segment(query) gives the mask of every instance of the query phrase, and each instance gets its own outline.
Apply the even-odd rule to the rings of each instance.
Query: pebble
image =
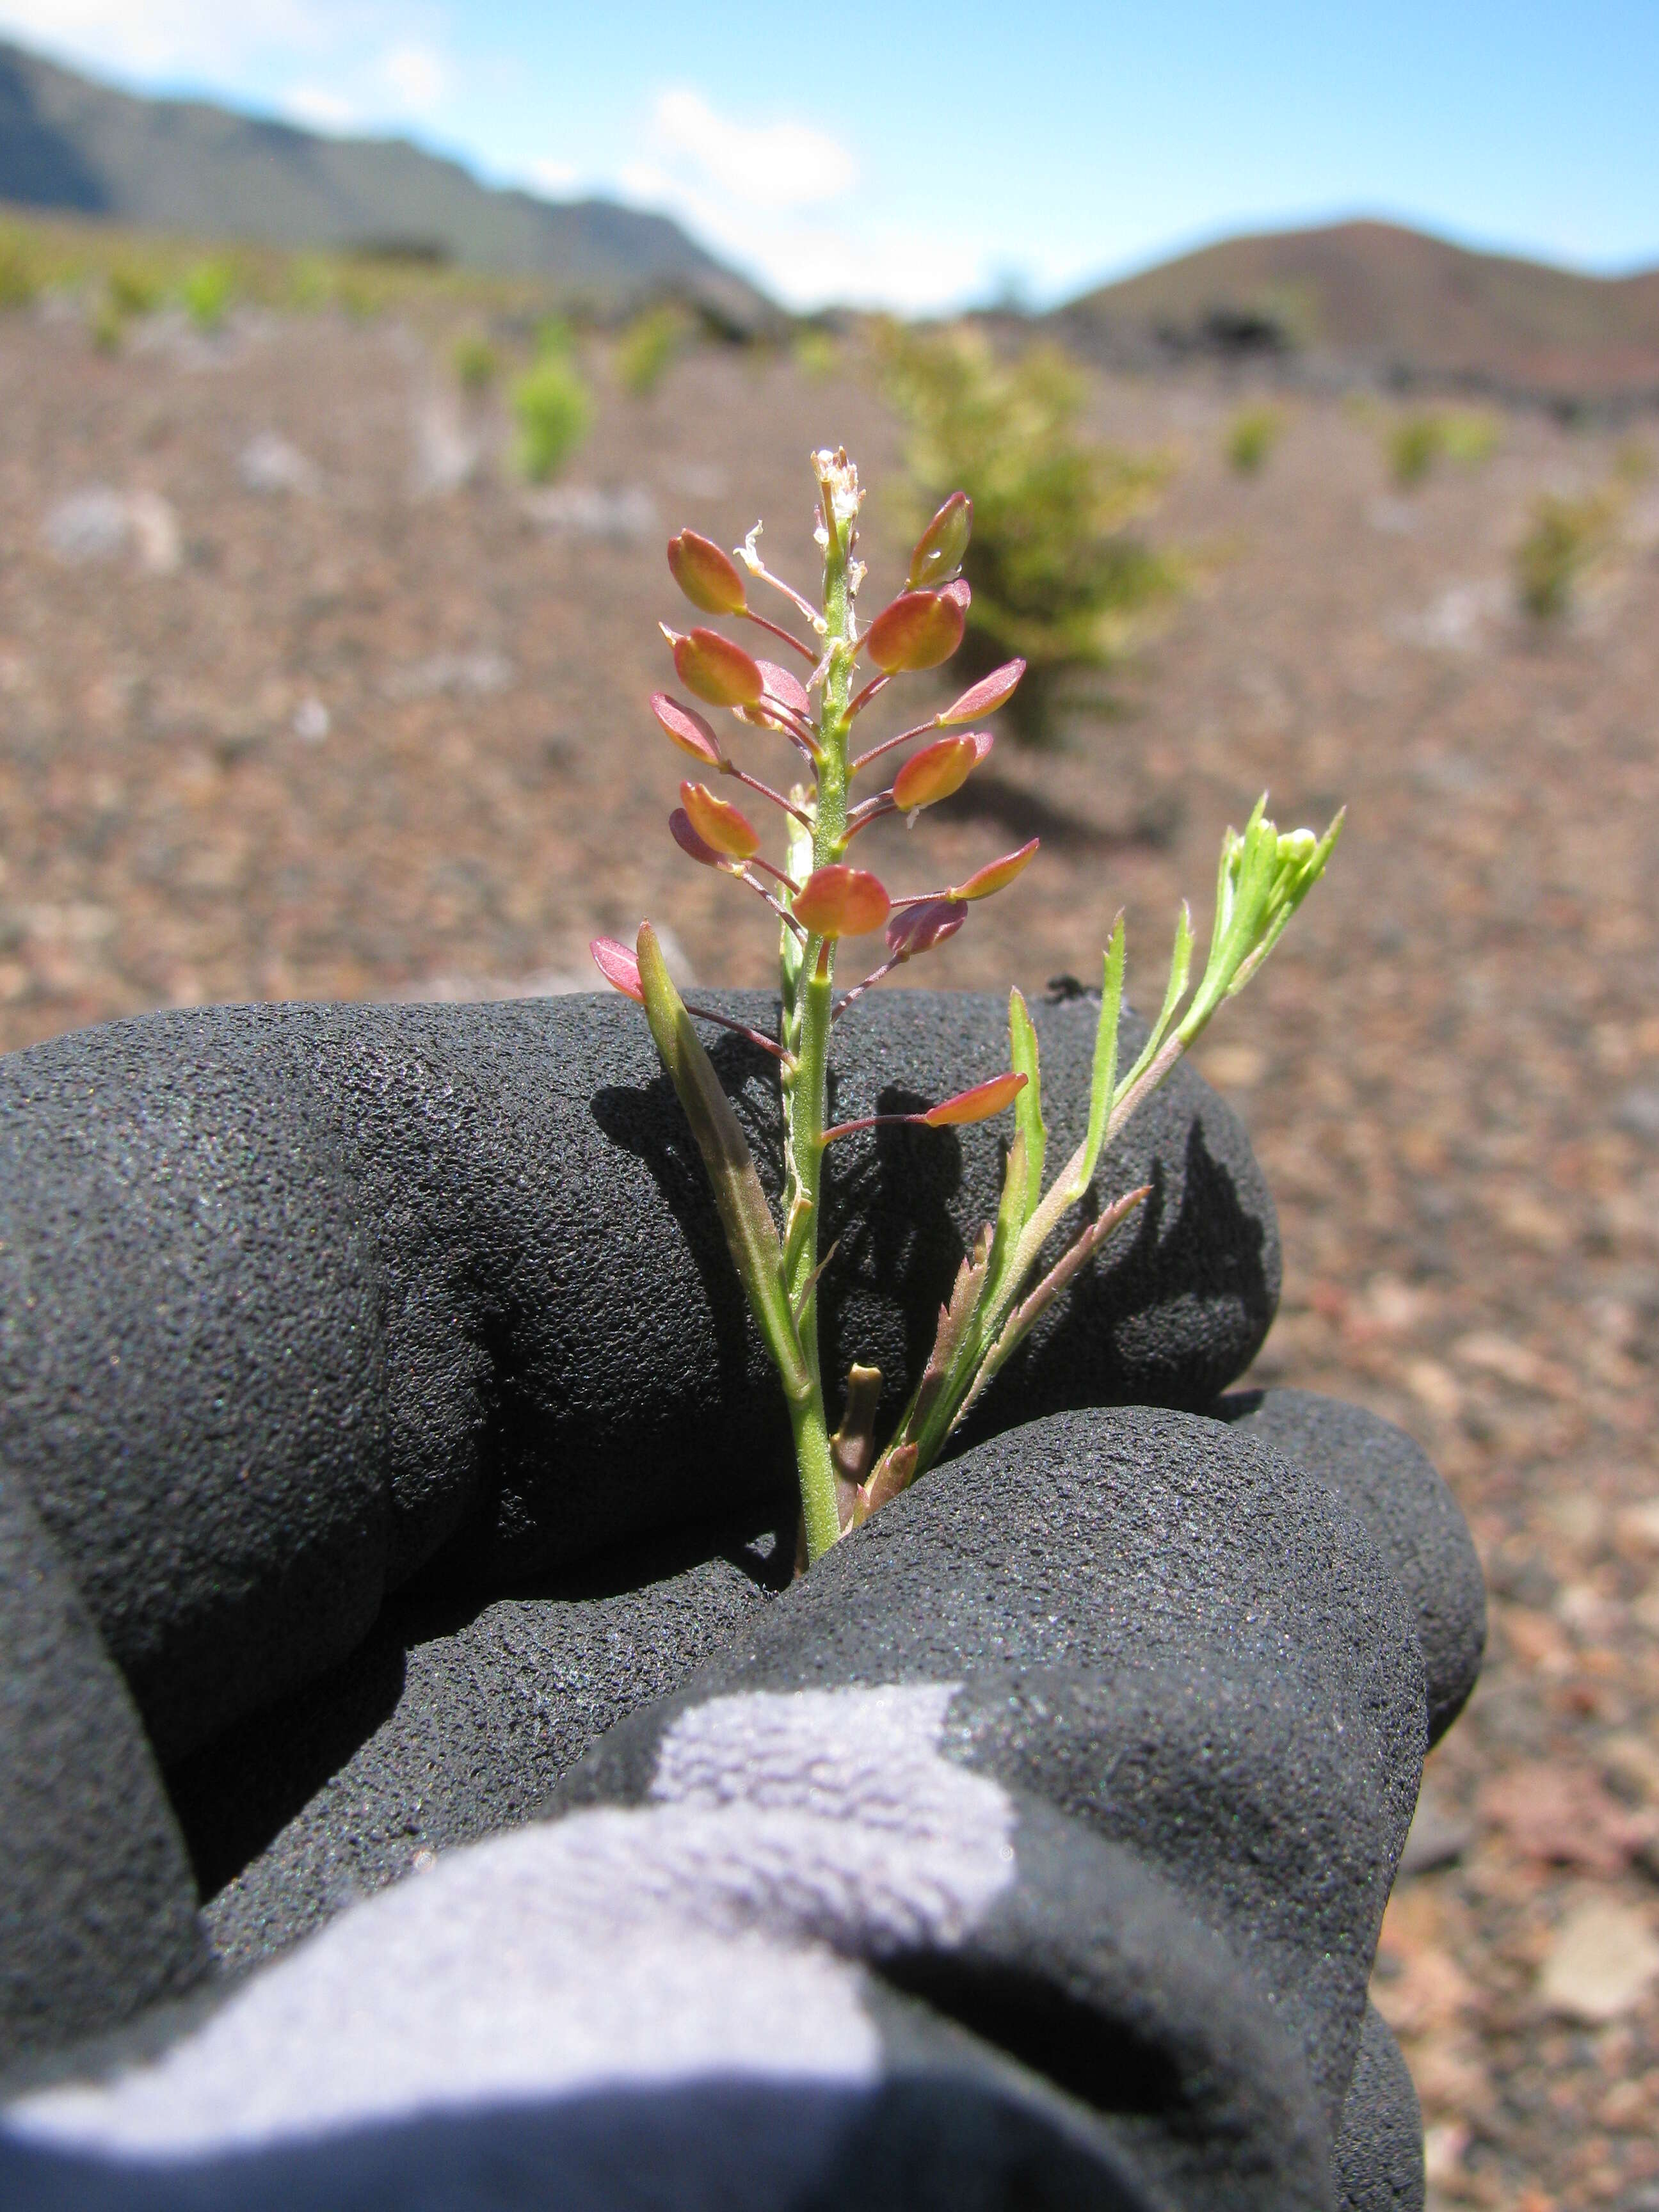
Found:
[[[1549,2008],[1565,2016],[1591,2026],[1608,2022],[1637,2008],[1659,1972],[1659,1947],[1645,1915],[1613,1898],[1591,1893],[1570,1907],[1557,1929],[1539,1976],[1539,1994]]]

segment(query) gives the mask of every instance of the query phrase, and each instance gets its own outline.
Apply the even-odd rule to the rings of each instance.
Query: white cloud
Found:
[[[531,162],[528,172],[529,181],[538,191],[556,196],[568,195],[575,189],[580,180],[578,170],[574,165],[550,158],[543,158]]]
[[[235,68],[260,50],[281,47],[304,52],[319,52],[331,43],[336,26],[328,10],[309,0],[240,0],[231,9],[221,0],[0,0],[0,29],[99,69],[130,71],[140,76],[169,70],[186,69],[193,75]]]
[[[440,54],[429,46],[404,43],[389,49],[380,60],[380,75],[402,108],[411,114],[428,114],[441,103],[448,87],[448,73]]]
[[[348,99],[322,85],[302,84],[295,87],[283,96],[283,111],[295,120],[313,130],[333,133],[349,132],[359,125],[360,112]]]
[[[753,208],[777,211],[817,204],[844,196],[857,181],[857,167],[852,154],[836,138],[813,126],[790,119],[747,125],[720,116],[694,90],[683,88],[663,92],[654,103],[653,119],[661,144],[730,199]]]

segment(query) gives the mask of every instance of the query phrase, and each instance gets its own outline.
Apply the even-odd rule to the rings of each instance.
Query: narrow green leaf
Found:
[[[1119,1030],[1126,954],[1126,927],[1121,911],[1115,920],[1111,938],[1104,956],[1101,1011],[1094,1050],[1088,1123],[1083,1154],[1068,1188],[1072,1199],[1080,1198],[1091,1181],[1099,1155],[1115,1089]]]
[[[1027,1076],[1026,1086],[1014,1102],[1017,1133],[1024,1141],[1025,1174],[1023,1210],[1016,1229],[1023,1228],[1038,1202],[1042,1189],[1046,1155],[1046,1130],[1042,1110],[1039,1045],[1036,1031],[1022,994],[1015,988],[1010,992],[1009,1012],[1010,1063],[1012,1072]]]
[[[655,933],[647,922],[639,932],[637,951],[647,1015],[660,1058],[681,1101],[703,1158],[729,1249],[752,1311],[788,1395],[799,1401],[811,1390],[811,1381],[791,1316],[782,1277],[777,1231],[739,1123],[668,974]]]
[[[991,1239],[981,1298],[988,1311],[995,1311],[1006,1273],[1026,1223],[1031,1188],[1024,1129],[1018,1127],[1005,1165],[1004,1179],[998,1213]]]
[[[1116,1097],[1126,1095],[1153,1062],[1167,1035],[1188,982],[1194,943],[1189,908],[1183,900],[1179,914],[1172,951],[1170,971],[1162,1009],[1146,1044],[1127,1076],[1116,1087]]]

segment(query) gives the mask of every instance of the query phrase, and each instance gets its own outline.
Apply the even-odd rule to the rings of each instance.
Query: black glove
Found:
[[[108,2088],[51,2092],[14,2108],[0,2176],[21,2205],[391,2205],[842,2204],[1362,2207],[1420,2202],[1420,2143],[1409,2081],[1364,1994],[1377,1925],[1414,1799],[1431,1697],[1455,1705],[1478,1652],[1478,1623],[1448,1600],[1468,1566],[1426,1483],[1427,1514],[1395,1514],[1423,1562],[1437,1546],[1443,1648],[1462,1650],[1464,1679],[1425,1684],[1418,1618],[1378,1545],[1322,1480],[1218,1422],[1137,1408],[1060,1415],[991,1441],[935,1474],[744,1626],[730,1655],[618,1727],[560,1785],[544,1820],[461,1852],[334,1923]],[[1339,1485],[1386,1446],[1384,1425],[1305,1398],[1288,1410]]]

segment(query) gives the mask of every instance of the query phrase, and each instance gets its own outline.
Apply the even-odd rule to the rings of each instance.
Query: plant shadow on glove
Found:
[[[979,1446],[895,1504],[746,1626],[726,1656],[615,1729],[559,1786],[545,1819],[464,1851],[349,1914],[181,2030],[160,2060],[101,2087],[50,2089],[13,2110],[5,2154],[20,2204],[276,2203],[538,2204],[534,2154],[555,2160],[572,2206],[653,2201],[704,2203],[1283,2208],[1420,2203],[1420,2151],[1408,2085],[1364,1994],[1379,1919],[1414,1801],[1428,1716],[1418,1618],[1378,1547],[1322,1481],[1215,1421],[1140,1408],[1060,1414]]]

